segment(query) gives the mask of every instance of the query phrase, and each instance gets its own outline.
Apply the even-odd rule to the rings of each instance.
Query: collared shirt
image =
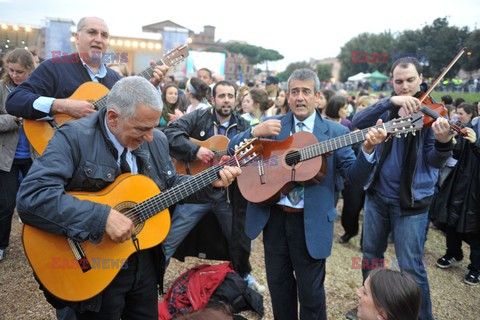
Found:
[[[294,116],[295,131],[298,132],[298,128],[297,124],[300,122],[303,122],[303,129],[302,131],[313,133],[314,126],[315,124],[316,112],[315,112],[303,121],[300,121]],[[278,203],[280,205],[282,205],[295,208],[304,208],[304,201],[305,200],[301,199],[296,206],[293,205],[285,194],[280,194],[280,199]],[[374,152],[371,153],[373,154],[367,154],[362,147],[362,152],[363,152],[368,162],[373,163],[374,161]]]
[[[107,136],[110,139],[117,150],[117,163],[120,168],[120,162],[121,162],[120,158],[122,153],[123,153],[124,148],[110,130],[107,125],[107,120],[105,116],[104,124],[106,129]],[[129,149],[126,155],[126,160],[129,166],[130,166],[131,172],[135,174],[138,173],[138,168],[137,164],[136,157],[131,151],[133,150]]]
[[[33,108],[39,111],[49,114],[55,98],[51,97],[47,97],[41,96],[35,100],[33,104]],[[104,64],[101,64],[101,65],[98,71],[98,74],[94,74],[89,66],[81,59],[83,65],[86,69],[92,81],[96,82],[98,83],[100,79],[103,79],[107,74],[107,70]]]

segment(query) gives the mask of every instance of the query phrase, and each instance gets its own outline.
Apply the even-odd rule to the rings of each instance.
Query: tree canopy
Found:
[[[245,56],[250,64],[254,65],[270,61],[275,61],[280,60],[285,57],[279,53],[275,50],[269,49],[265,49],[261,47],[256,46],[247,44],[236,43],[226,44],[225,49],[232,53],[241,54]]]
[[[423,74],[427,77],[436,77],[449,63],[460,49],[466,45],[471,47],[471,58],[462,57],[452,68],[449,74],[456,74],[461,67],[472,70],[479,68],[480,61],[478,54],[480,47],[480,36],[478,30],[470,33],[466,27],[449,26],[447,18],[437,18],[430,25],[426,25],[420,30],[406,30],[395,35],[389,32],[385,32],[378,34],[363,33],[349,40],[341,49],[340,53],[337,57],[342,65],[340,77],[343,82],[350,76],[362,72],[371,72],[378,70],[384,74],[388,74],[392,63],[399,58],[408,56],[417,58],[423,66]],[[477,60],[473,58],[476,53]]]

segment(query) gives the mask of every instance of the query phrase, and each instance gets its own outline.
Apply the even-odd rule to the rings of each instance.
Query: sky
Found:
[[[318,1],[296,0],[292,1],[252,0],[233,1],[229,0],[185,0],[181,1],[151,0],[121,1],[81,0],[77,1],[23,0],[0,0],[0,23],[13,23],[43,27],[47,17],[70,19],[77,23],[81,17],[94,15],[104,18],[113,36],[141,35],[142,26],[166,20],[170,20],[197,33],[203,31],[203,26],[211,25],[216,27],[215,41],[240,40],[263,48],[276,50],[284,56],[283,60],[268,64],[269,69],[283,71],[289,63],[337,56],[342,46],[352,38],[363,32],[378,33],[385,31],[398,32],[419,29],[440,17],[447,17],[450,25],[461,27],[465,26],[472,30],[480,27],[480,0],[465,0],[447,1],[445,5],[433,0],[373,1]]]

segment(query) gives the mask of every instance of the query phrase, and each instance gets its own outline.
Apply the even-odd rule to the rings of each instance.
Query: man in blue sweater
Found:
[[[116,72],[106,67],[102,60],[102,56],[106,52],[109,41],[109,30],[103,19],[96,17],[84,17],[79,21],[75,35],[76,52],[66,56],[58,56],[47,60],[40,64],[27,81],[26,81],[10,94],[6,103],[7,112],[13,115],[27,119],[39,119],[61,113],[69,115],[75,118],[81,118],[96,111],[94,105],[88,101],[82,100],[74,100],[69,98],[81,84],[91,81],[101,83],[109,89],[121,78]],[[159,85],[168,69],[164,66],[156,66],[150,81],[155,87]]]

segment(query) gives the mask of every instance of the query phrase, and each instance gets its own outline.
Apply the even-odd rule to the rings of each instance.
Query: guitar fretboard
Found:
[[[298,161],[303,161],[311,159],[327,153],[331,151],[337,150],[350,145],[366,140],[365,136],[371,128],[367,128],[362,130],[351,132],[351,133],[336,137],[332,139],[315,144],[298,150],[300,154],[300,160]],[[373,128],[383,128],[383,126],[376,126]]]
[[[137,76],[141,76],[148,80],[152,77],[155,66],[160,66],[164,64],[162,60],[159,60],[153,67],[151,66],[146,69],[137,75]],[[107,106],[107,99],[108,95],[105,95],[97,100],[93,102],[92,102],[95,107],[96,110],[100,110]]]
[[[185,181],[169,189],[134,206],[131,210],[137,212],[138,221],[142,222],[171,206],[179,202],[198,191],[220,178],[218,174],[224,165],[231,166],[239,166],[235,158],[231,158],[227,163],[213,166],[207,169]]]

